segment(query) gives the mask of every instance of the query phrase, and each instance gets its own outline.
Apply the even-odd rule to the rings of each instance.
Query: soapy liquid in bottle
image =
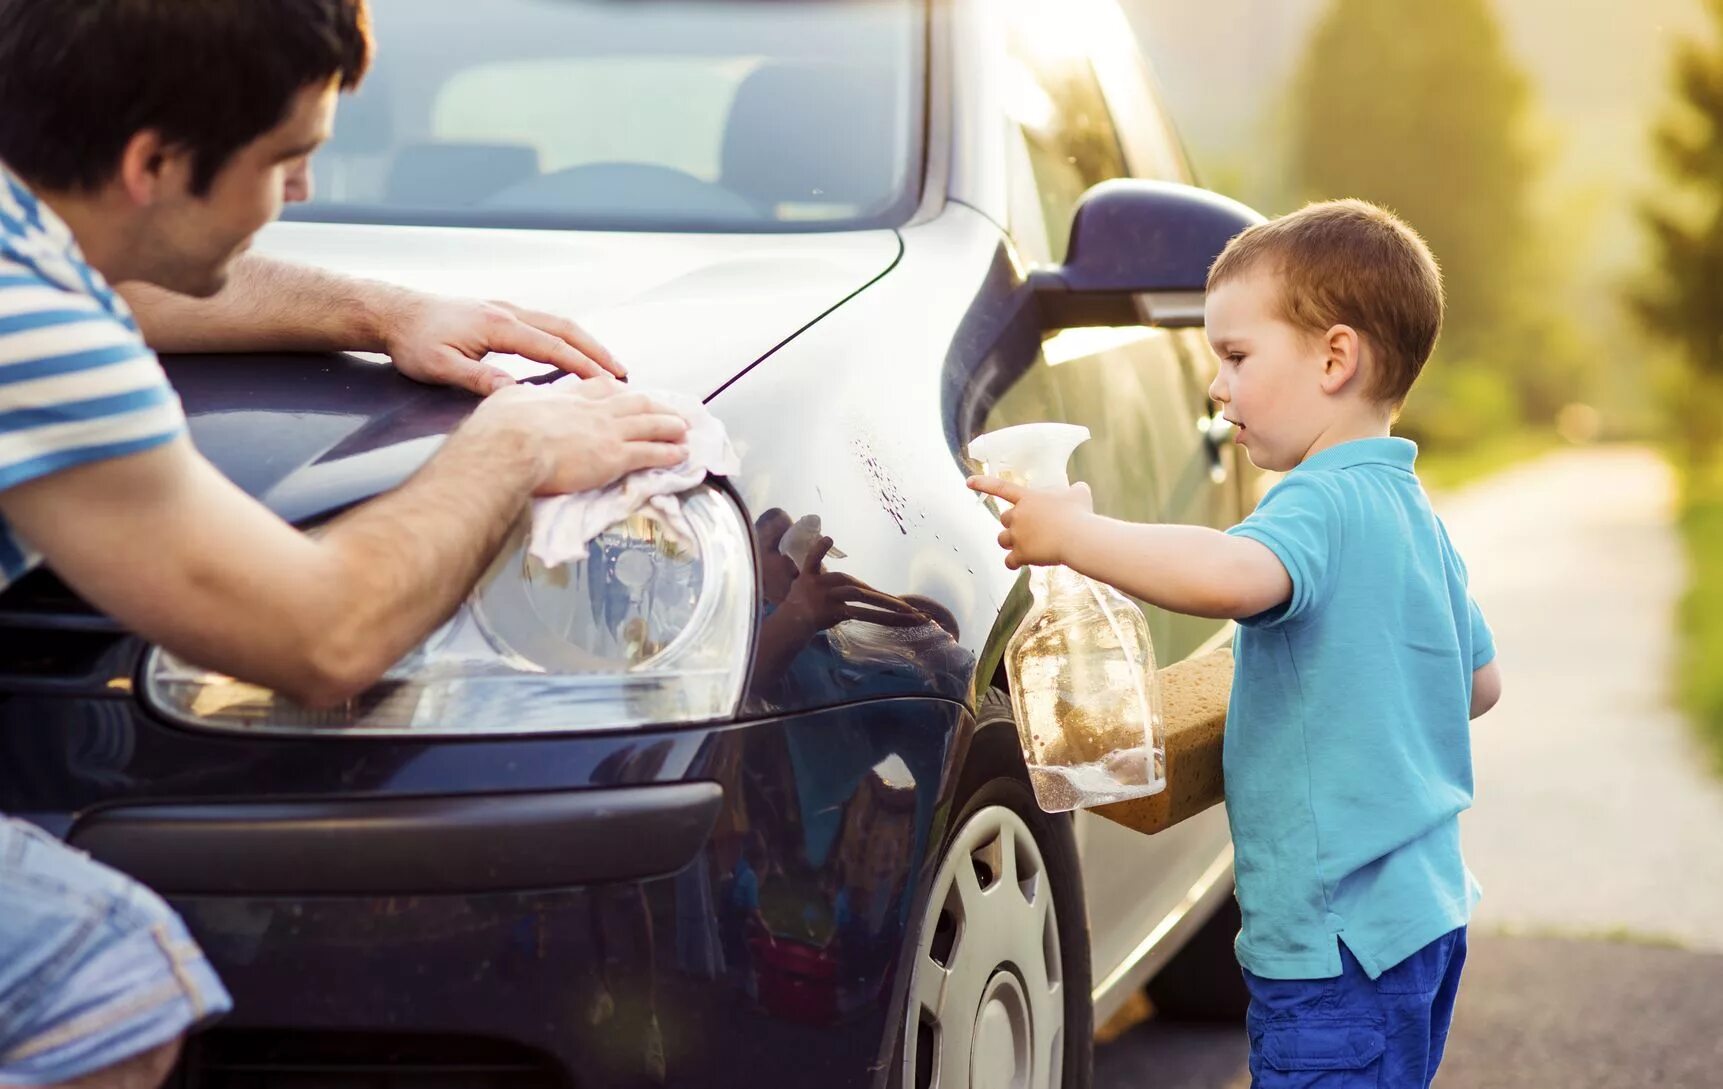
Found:
[[[1153,679],[1156,667],[1146,622],[1140,609],[1114,589],[1064,568],[1032,569],[1035,604],[1008,646],[1006,658],[1015,712],[1031,780],[1040,807],[1052,813],[1140,797],[1165,788],[1164,748],[1155,742],[1162,736],[1160,694]]]
[[[1053,813],[1155,794],[1165,788],[1164,733],[1154,651],[1142,609],[1117,590],[1064,567],[1036,567],[1029,576],[1033,603],[1006,647],[1005,664],[1025,760],[1040,808]],[[997,477],[1030,488],[1066,485],[1066,464],[1074,450],[1091,436],[1085,427],[1056,423],[1035,423],[996,430],[971,440],[969,453]]]

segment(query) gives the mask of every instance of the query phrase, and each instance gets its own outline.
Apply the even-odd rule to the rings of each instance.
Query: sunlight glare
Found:
[[[1021,41],[1034,51],[1042,61],[1052,61],[1087,58],[1102,36],[1116,30],[1106,4],[1090,0],[1005,0],[1011,21]]]

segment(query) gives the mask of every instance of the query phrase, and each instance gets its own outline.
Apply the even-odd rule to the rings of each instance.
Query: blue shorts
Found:
[[[1289,1089],[1321,1085],[1325,1089],[1428,1089],[1444,1052],[1466,951],[1466,929],[1461,928],[1445,935],[1371,981],[1349,950],[1341,943],[1342,975],[1330,979],[1274,981],[1243,972],[1251,998],[1247,1019],[1253,1089]]]
[[[232,1008],[228,994],[172,909],[153,892],[25,822],[0,817],[0,1084],[26,1086],[50,1085],[87,1075],[168,1044],[192,1028]]]

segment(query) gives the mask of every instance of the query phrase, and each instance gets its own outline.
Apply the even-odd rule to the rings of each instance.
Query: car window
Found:
[[[1191,164],[1166,111],[1138,37],[1115,0],[1075,0],[1089,7],[1095,27],[1095,47],[1091,52],[1090,59],[1109,106],[1132,177],[1186,183],[1194,182]]]
[[[338,109],[334,138],[313,158],[314,200],[288,210],[292,219],[473,226],[766,231],[894,225],[912,215],[920,190],[925,20],[918,0],[555,0],[491,0],[478,20],[467,0],[373,0],[371,10],[381,48],[367,80]]]
[[[1009,237],[1022,258],[1034,265],[1051,265],[1055,263],[1039,186],[1026,139],[1020,129],[1014,127],[1005,137]]]
[[[512,58],[455,71],[431,100],[431,136],[439,143],[502,142],[531,146],[537,154],[539,170],[549,173],[598,162],[628,162],[657,165],[714,181],[720,174],[724,125],[742,82],[764,62],[757,58],[638,56],[626,58],[587,57]],[[570,102],[606,102],[603,119],[595,123],[569,124]]]
[[[1177,420],[1177,367],[1138,366],[1133,349],[1157,331],[1139,330],[1071,330],[1047,339],[1037,357],[999,395],[984,416],[981,432],[1027,423],[1056,421],[1089,427],[1092,437],[1076,451],[1069,464],[1071,479],[1086,481],[1094,494],[1096,509],[1104,515],[1137,522],[1164,521],[1163,476],[1176,468],[1163,448]],[[1185,641],[1175,635],[1175,618],[1158,610],[1148,610],[1152,638],[1163,657]]]
[[[1202,330],[1123,326],[1061,330],[1044,337],[1040,353],[1025,366],[1002,368],[1016,377],[1002,386],[983,419],[983,430],[1037,421],[1070,422],[1088,427],[1094,437],[1077,451],[1070,464],[1072,475],[1089,483],[1101,513],[1136,522],[1174,522],[1225,527],[1237,519],[1231,450],[1214,453],[1197,424],[1209,411],[1205,375],[1214,362]],[[1035,8],[1029,16],[1008,23],[1007,102],[1013,124],[1006,146],[1011,241],[1029,263],[1062,263],[1068,248],[1072,214],[1085,191],[1102,181],[1131,176],[1103,90],[1087,53],[1074,47],[1080,34],[1048,34],[1049,24]],[[1219,630],[1217,622],[1145,609],[1162,659],[1173,662],[1193,652]]]
[[[1035,186],[1050,262],[1062,262],[1068,249],[1072,214],[1082,195],[1096,183],[1129,175],[1116,129],[1092,65],[1085,54],[1066,48],[1063,38],[1048,43],[1036,30],[1043,25],[1040,19],[1016,19],[1008,27],[1009,59],[1005,75],[1007,108],[1021,136]]]

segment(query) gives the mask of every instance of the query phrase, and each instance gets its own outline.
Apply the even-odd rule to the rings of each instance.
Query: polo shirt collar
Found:
[[[1416,442],[1400,437],[1379,437],[1354,440],[1333,446],[1307,458],[1293,470],[1336,470],[1371,464],[1383,465],[1413,473],[1418,450]]]
[[[7,234],[17,234],[19,229],[54,244],[68,254],[79,255],[76,241],[70,228],[47,203],[35,195],[29,188],[4,162],[0,160],[0,223],[7,223]]]
[[[12,254],[45,279],[70,291],[88,294],[120,321],[136,331],[135,320],[123,298],[88,264],[70,227],[47,203],[39,198],[4,162],[0,160],[0,241]]]

